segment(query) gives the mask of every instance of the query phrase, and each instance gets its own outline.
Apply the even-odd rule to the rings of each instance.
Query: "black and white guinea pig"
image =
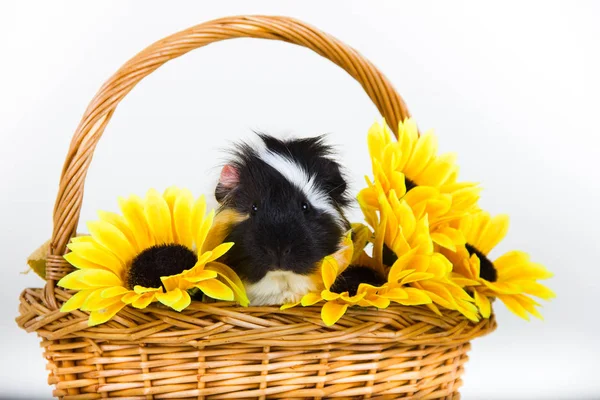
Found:
[[[215,192],[216,198],[221,206],[217,215],[232,220],[224,241],[236,243],[220,260],[235,270],[244,283],[251,305],[272,305],[299,301],[304,294],[320,289],[319,261],[336,251],[344,235],[350,228],[344,212],[351,202],[346,181],[339,165],[333,158],[332,148],[324,143],[323,137],[283,140],[259,133],[259,143],[251,145],[246,143],[238,144],[232,152],[233,156],[223,168]],[[336,281],[337,289],[344,290],[344,279]],[[355,281],[364,277],[360,274],[347,281]]]

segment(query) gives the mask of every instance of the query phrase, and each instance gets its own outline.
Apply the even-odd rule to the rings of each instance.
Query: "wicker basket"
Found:
[[[277,307],[241,307],[228,303],[194,303],[181,313],[157,306],[141,310],[126,307],[108,323],[89,328],[85,312],[60,313],[59,307],[72,294],[56,287],[55,282],[73,269],[63,258],[67,243],[76,230],[82,202],[84,182],[94,149],[119,102],[139,81],[166,62],[210,43],[241,37],[281,40],[306,47],[337,64],[359,82],[392,128],[409,115],[403,101],[383,75],[356,51],[330,36],[306,24],[286,17],[244,16],[219,19],[196,26],[158,41],[131,59],[104,84],[92,101],[74,135],[63,169],[54,214],[54,226],[44,289],[27,289],[21,294],[18,322],[19,326],[40,336],[50,372],[48,383],[55,385],[54,396],[66,399],[126,398],[130,399],[175,398],[213,399],[321,399],[328,398],[351,399],[457,399],[470,340],[495,330],[494,317],[474,324],[455,312],[448,312],[441,318],[424,307],[391,306],[386,310],[352,309],[334,326],[326,327],[321,321],[319,307],[295,308],[281,312]]]

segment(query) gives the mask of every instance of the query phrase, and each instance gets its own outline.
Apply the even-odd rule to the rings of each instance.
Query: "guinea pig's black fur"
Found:
[[[312,274],[320,260],[336,251],[343,236],[350,228],[344,214],[344,208],[350,204],[347,185],[338,163],[332,159],[332,148],[324,143],[323,137],[283,140],[259,133],[260,142],[257,146],[243,143],[236,146],[232,158],[224,168],[215,192],[216,199],[221,205],[221,209],[232,209],[242,217],[233,226],[224,241],[236,243],[220,260],[234,269],[246,283],[257,283],[270,271],[286,271],[305,276]]]

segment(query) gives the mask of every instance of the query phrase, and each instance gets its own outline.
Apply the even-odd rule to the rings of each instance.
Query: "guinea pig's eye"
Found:
[[[258,211],[258,207],[254,202],[251,206],[251,212],[254,216]]]
[[[302,211],[306,213],[307,212],[310,210],[310,207],[308,203],[307,202],[303,202],[302,201],[301,206]]]

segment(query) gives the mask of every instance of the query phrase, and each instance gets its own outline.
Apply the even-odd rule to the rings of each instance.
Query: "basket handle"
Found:
[[[54,225],[46,271],[46,300],[50,301],[50,305],[56,306],[54,295],[54,282],[73,269],[62,257],[67,251],[66,245],[76,231],[82,203],[85,179],[96,145],[119,103],[138,82],[168,61],[207,44],[240,37],[279,40],[306,47],[338,65],[359,82],[395,133],[399,122],[409,116],[407,108],[388,80],[367,60],[355,50],[329,35],[311,26],[292,18],[276,16],[236,16],[209,21],[174,34],[156,42],[137,54],[120,68],[100,89],[87,108],[74,134],[63,168],[53,218]]]

